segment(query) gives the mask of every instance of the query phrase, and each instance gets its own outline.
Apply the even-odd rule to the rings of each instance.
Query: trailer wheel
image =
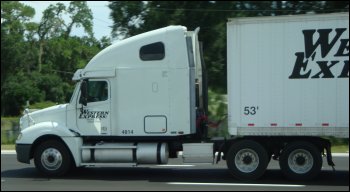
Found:
[[[298,141],[300,142],[295,142],[288,144],[282,152],[279,161],[280,167],[283,173],[287,178],[295,180],[308,180],[312,179],[320,173],[322,165],[322,159],[321,152],[311,143]]]
[[[263,175],[267,167],[268,163],[268,155],[264,147],[260,144],[254,141],[248,140],[243,140],[233,144],[227,153],[227,157],[226,160],[228,168],[231,174],[236,178],[242,180],[253,180],[257,179]]]
[[[47,176],[61,176],[63,175],[70,169],[71,165],[71,160],[70,155],[64,144],[58,141],[54,140],[51,140],[44,142],[38,146],[35,150],[34,155],[34,163],[37,169],[42,173]]]

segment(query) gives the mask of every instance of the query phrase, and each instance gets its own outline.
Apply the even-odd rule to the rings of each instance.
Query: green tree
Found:
[[[21,59],[23,41],[24,41],[25,26],[28,22],[35,14],[35,10],[16,1],[2,1],[1,4],[1,66],[1,91],[3,91],[3,84],[8,76],[15,70],[12,70],[16,68],[23,62]]]
[[[112,27],[112,36],[115,38],[122,39],[139,33],[143,31],[140,28],[140,26],[144,20],[143,15],[146,13],[147,9],[147,5],[145,2],[139,1],[114,1],[109,4],[109,8],[112,10],[111,15],[114,21],[114,23]]]
[[[93,37],[93,33],[92,26],[93,26],[92,21],[93,18],[91,10],[88,7],[86,1],[71,1],[71,2],[67,10],[67,12],[71,20],[68,24],[64,24],[65,28],[65,33],[64,35],[66,39],[68,38],[72,30],[73,26],[80,27],[82,26],[87,34],[91,37]]]
[[[27,100],[32,104],[37,102],[50,101],[56,103],[60,103],[69,101],[74,86],[71,80],[73,73],[79,68],[83,68],[96,53],[112,43],[106,36],[99,41],[93,37],[92,26],[92,14],[86,3],[82,1],[78,2],[73,2],[67,7],[60,3],[49,6],[43,13],[43,17],[39,23],[29,22],[35,13],[34,9],[19,2],[15,1],[13,2],[1,2],[1,12],[2,16],[1,33],[1,115],[16,115],[20,114]],[[83,37],[71,36],[71,30],[76,27],[83,27],[87,35]],[[67,21],[63,20],[65,14],[71,19]]]
[[[64,22],[62,15],[66,9],[65,5],[61,3],[57,3],[56,5],[51,5],[43,12],[43,16],[39,24],[37,33],[39,37],[39,42],[38,63],[38,71],[41,72],[42,68],[42,57],[44,53],[44,47],[47,41],[50,37],[59,36],[62,34],[62,26]]]
[[[92,22],[93,17],[91,11],[88,7],[86,1],[71,1],[69,6],[67,9],[63,3],[58,3],[55,5],[51,5],[44,11],[43,16],[38,28],[39,43],[38,66],[38,71],[41,72],[42,68],[43,61],[42,60],[45,50],[44,46],[46,45],[48,39],[53,38],[62,37],[66,40],[69,38],[73,27],[83,27],[87,34],[93,39]],[[63,17],[64,14],[67,14],[71,20],[67,23],[64,22]]]
[[[35,12],[33,8],[24,5],[16,1],[2,1],[1,4],[1,114],[4,114],[6,111],[4,106],[7,104],[5,97],[6,93],[10,92],[11,87],[4,85],[8,80],[21,66],[25,66],[25,61],[23,60],[25,49],[24,35],[26,29],[26,25],[30,19],[34,16]]]
[[[3,88],[1,101],[2,103],[2,115],[7,115],[14,116],[19,114],[19,112],[23,110],[23,107],[27,101],[31,102],[30,103],[42,101],[45,96],[43,91],[38,88],[37,82],[32,80],[32,76],[21,71],[7,78]]]

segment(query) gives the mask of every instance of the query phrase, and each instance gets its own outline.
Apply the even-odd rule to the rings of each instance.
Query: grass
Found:
[[[5,145],[14,143],[20,131],[19,128],[19,117],[1,117],[1,142],[2,146],[4,143]]]
[[[347,145],[336,145],[338,146],[333,146],[331,150],[333,154],[334,153],[348,153],[349,151],[349,146]]]
[[[14,125],[18,125],[20,117],[1,117],[1,129],[2,131],[6,130],[10,130],[14,128],[13,127]]]
[[[1,145],[1,150],[15,150],[15,146],[13,143],[12,145],[10,144],[8,145]]]

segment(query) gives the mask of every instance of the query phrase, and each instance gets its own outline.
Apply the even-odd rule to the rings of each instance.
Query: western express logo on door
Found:
[[[349,78],[349,36],[347,28],[336,28],[334,29],[317,29],[303,30],[302,33],[304,37],[304,41],[305,49],[295,53],[296,58],[293,70],[288,79],[303,79],[332,78]],[[333,70],[336,68],[342,70]]]
[[[109,113],[108,111],[91,111],[87,109],[85,109],[80,113],[79,118],[80,119],[93,119],[97,118],[101,119],[103,118],[107,118],[107,117]]]

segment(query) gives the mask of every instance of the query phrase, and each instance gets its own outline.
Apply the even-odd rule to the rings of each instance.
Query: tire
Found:
[[[34,163],[38,171],[47,176],[61,176],[65,174],[70,168],[72,164],[71,159],[69,152],[64,144],[58,141],[54,140],[50,140],[40,144],[35,150],[34,155]]]
[[[254,141],[248,140],[241,140],[231,146],[227,153],[226,158],[227,165],[230,172],[234,177],[240,180],[255,180],[259,178],[263,175],[266,170],[269,160],[268,155],[264,147],[260,144]]]
[[[295,142],[288,144],[282,152],[281,157],[280,155],[279,161],[280,167],[284,175],[288,178],[294,180],[309,180],[315,178],[320,173],[322,166],[322,158],[321,153],[316,146],[309,142],[299,141],[300,142]]]

